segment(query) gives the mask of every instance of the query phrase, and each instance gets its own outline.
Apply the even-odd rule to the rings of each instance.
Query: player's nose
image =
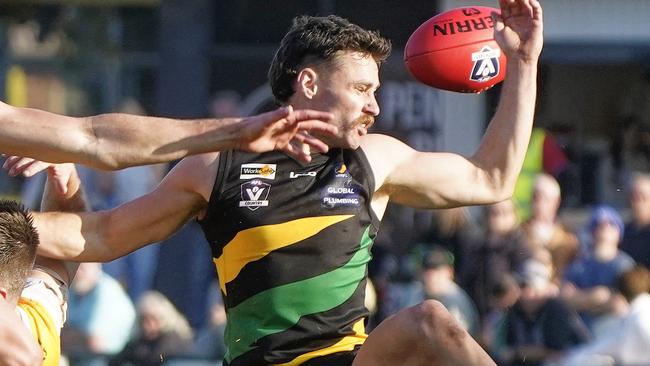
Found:
[[[375,96],[373,94],[366,102],[364,106],[363,112],[369,114],[373,116],[378,116],[380,112],[380,108],[377,101]]]

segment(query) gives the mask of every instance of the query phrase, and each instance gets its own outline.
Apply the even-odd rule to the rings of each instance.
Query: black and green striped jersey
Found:
[[[367,337],[363,325],[368,312],[364,305],[367,265],[370,259],[370,248],[378,230],[379,222],[370,207],[374,185],[372,171],[363,151],[334,149],[328,153],[313,156],[310,164],[301,164],[279,152],[256,154],[234,151],[223,152],[220,158],[217,177],[206,215],[200,223],[211,246],[228,315],[226,364],[231,366],[272,364],[288,365],[311,364],[331,357],[330,365],[337,365],[346,353],[353,354]]]

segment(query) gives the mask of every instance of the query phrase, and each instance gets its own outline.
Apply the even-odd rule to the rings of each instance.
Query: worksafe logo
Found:
[[[247,164],[241,164],[240,179],[249,179],[260,178],[274,180],[276,173],[276,164],[251,163]]]
[[[499,74],[499,65],[500,49],[493,49],[488,46],[484,46],[479,52],[472,53],[471,57],[474,63],[470,78],[471,80],[479,82],[485,82],[495,77]]]
[[[254,211],[261,207],[267,207],[269,202],[267,199],[270,191],[271,185],[267,183],[265,183],[258,179],[254,179],[241,185],[241,195],[242,201],[239,202],[239,207],[246,207],[251,210]]]

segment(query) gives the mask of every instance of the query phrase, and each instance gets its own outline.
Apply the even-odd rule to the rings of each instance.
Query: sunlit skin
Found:
[[[350,148],[355,149],[359,147],[361,139],[367,132],[380,112],[380,108],[376,99],[376,93],[380,85],[379,78],[379,68],[372,56],[357,52],[338,52],[333,61],[303,68],[299,73],[294,87],[295,93],[289,102],[296,108],[303,108],[307,107],[329,112],[334,115],[331,123],[338,127],[338,133],[335,137],[325,136],[318,136],[331,147]]]

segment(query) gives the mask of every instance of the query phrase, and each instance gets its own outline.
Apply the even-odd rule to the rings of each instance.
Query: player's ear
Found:
[[[0,296],[5,299],[7,298],[7,293],[8,295],[7,289],[3,287],[0,287]]]
[[[297,87],[296,91],[303,94],[307,99],[312,99],[317,92],[318,88],[317,83],[318,76],[316,72],[313,68],[303,68],[299,73],[297,77]]]

